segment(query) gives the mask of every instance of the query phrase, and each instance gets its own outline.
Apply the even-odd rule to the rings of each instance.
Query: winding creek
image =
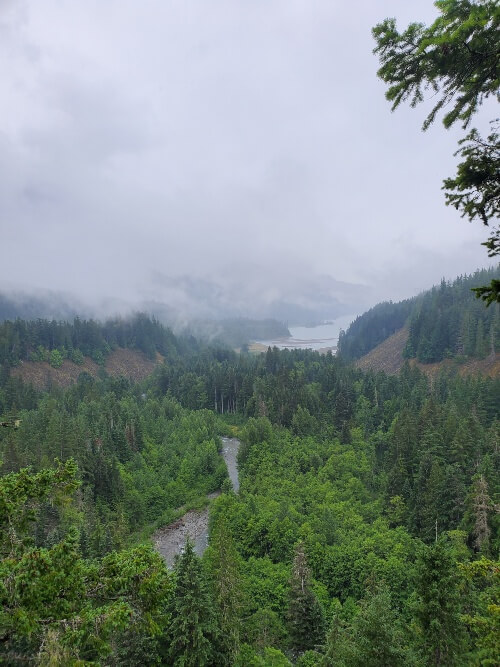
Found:
[[[200,557],[208,546],[208,525],[209,507],[202,510],[190,510],[175,522],[156,531],[152,538],[155,547],[165,560],[168,567],[172,568],[175,560],[175,556],[181,553],[188,538],[194,543],[194,550]],[[237,438],[222,437],[223,446],[222,454],[228,470],[229,476],[236,494],[239,490],[239,482],[237,466],[237,456],[241,442]],[[220,492],[209,494],[208,498],[212,499],[218,496]]]

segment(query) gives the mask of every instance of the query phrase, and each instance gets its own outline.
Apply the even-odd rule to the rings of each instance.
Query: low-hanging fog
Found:
[[[164,304],[187,316],[274,316],[290,320],[307,311],[323,316],[360,311],[380,300],[406,298],[439,281],[489,264],[482,243],[488,235],[480,224],[470,225],[444,204],[441,179],[453,174],[459,128],[447,132],[438,121],[426,134],[420,131],[426,108],[391,110],[378,77],[370,28],[387,16],[397,16],[401,27],[413,20],[431,22],[437,13],[429,0],[360,0],[356,4],[330,0],[194,0],[187,2],[168,0],[0,0],[0,217],[2,237],[1,284],[3,290],[49,290],[112,310],[143,304]]]

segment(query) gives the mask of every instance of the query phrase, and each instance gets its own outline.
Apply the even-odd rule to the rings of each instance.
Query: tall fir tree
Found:
[[[193,544],[188,540],[183,554],[178,559],[175,569],[176,580],[173,598],[170,605],[171,621],[167,635],[169,644],[167,651],[169,663],[179,667],[202,667],[221,664],[217,657],[217,649],[218,631],[213,603],[209,591],[200,560],[194,551]]]
[[[292,568],[292,574],[290,582],[288,613],[288,622],[290,637],[290,642],[293,650],[300,653],[314,648],[323,642],[325,626],[323,610],[311,587],[311,577],[306,555],[304,543],[300,542],[296,547]]]
[[[474,521],[474,525],[472,530],[473,542],[473,546],[476,551],[480,551],[487,554],[489,550],[489,542],[491,533],[489,516],[494,510],[494,505],[489,495],[488,484],[485,475],[481,474],[475,477],[472,492],[472,513]]]
[[[419,601],[416,611],[416,618],[420,631],[420,648],[427,665],[452,667],[460,664],[464,651],[464,629],[460,616],[461,609],[457,567],[450,552],[446,547],[445,539],[441,538],[429,546],[422,546],[417,563],[416,590]]]
[[[236,550],[232,536],[225,516],[220,514],[211,534],[210,548],[207,554],[208,565],[213,581],[214,597],[223,642],[228,660],[228,665],[233,665],[240,646],[242,595],[242,586],[239,562],[240,558]]]

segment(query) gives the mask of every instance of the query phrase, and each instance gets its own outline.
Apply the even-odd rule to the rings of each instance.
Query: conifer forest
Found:
[[[355,4],[322,0],[106,0],[0,0],[0,667],[500,667],[500,4],[498,0],[359,0]]]
[[[271,349],[257,355],[202,345],[192,338],[179,338],[156,321],[142,315],[126,321],[6,321],[0,327],[2,373],[0,395],[1,412],[20,422],[0,430],[1,593],[0,656],[5,664],[132,665],[495,665],[498,657],[498,586],[499,378],[441,372],[430,377],[407,361],[398,376],[359,371],[339,354]],[[38,389],[16,377],[15,368],[44,359],[47,365],[92,357],[102,362],[118,345],[162,358],[151,375],[139,383],[106,374],[104,367],[97,378],[82,371],[75,384]],[[175,522],[187,509],[201,507],[218,491],[209,508],[209,545],[200,558],[189,540],[170,569],[150,542],[155,529]],[[239,438],[239,493],[233,491],[221,453],[223,435]],[[498,312],[491,311],[498,338]],[[457,289],[455,284],[438,288],[438,292]]]

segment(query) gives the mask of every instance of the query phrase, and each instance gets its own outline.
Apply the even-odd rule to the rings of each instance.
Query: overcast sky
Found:
[[[432,21],[436,14],[430,0],[356,0],[42,0],[0,0],[0,219],[2,238],[1,280],[3,287],[61,289],[87,298],[168,299],[171,277],[187,275],[242,289],[248,299],[264,293],[273,298],[331,278],[364,286],[369,301],[410,296],[440,280],[489,265],[482,242],[488,236],[481,224],[470,224],[445,205],[440,182],[454,172],[456,143],[461,129],[446,131],[439,122],[424,134],[420,131],[426,108],[402,109],[392,115],[377,73],[370,27],[388,16],[397,16],[401,28],[412,20]]]

